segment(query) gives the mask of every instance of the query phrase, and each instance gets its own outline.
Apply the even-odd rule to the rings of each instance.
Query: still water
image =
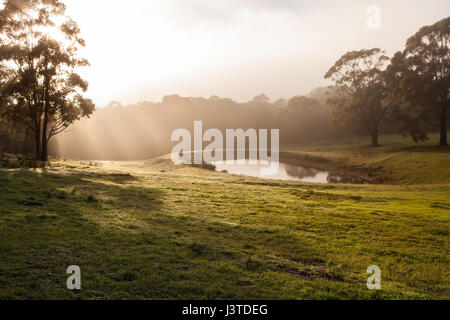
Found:
[[[242,175],[267,179],[290,181],[296,181],[314,183],[351,183],[360,184],[366,182],[359,178],[351,176],[347,176],[316,169],[291,165],[283,163],[279,163],[279,168],[276,174],[272,175],[264,175],[260,172],[262,168],[267,168],[269,165],[260,163],[256,164],[249,164],[248,162],[244,164],[228,164],[225,162],[215,162],[214,165],[219,172],[225,171],[231,174]]]

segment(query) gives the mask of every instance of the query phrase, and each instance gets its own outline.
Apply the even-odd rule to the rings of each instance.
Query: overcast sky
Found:
[[[238,101],[247,101],[257,94],[264,93],[274,100],[304,94],[317,87],[329,84],[322,77],[341,55],[350,50],[374,47],[384,48],[390,55],[403,48],[406,39],[420,28],[450,15],[450,1],[446,0],[341,0],[337,1],[313,0],[308,1],[294,0],[77,0],[66,0],[68,12],[79,24],[87,44],[83,54],[91,61],[91,67],[83,73],[91,85],[88,94],[100,107],[115,99],[129,105],[144,100],[159,101],[164,95],[173,94],[208,97],[214,95],[233,98]],[[381,30],[368,29],[366,22],[369,17],[367,8],[376,4],[381,10]]]

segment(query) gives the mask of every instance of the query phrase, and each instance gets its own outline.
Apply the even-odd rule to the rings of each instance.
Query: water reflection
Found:
[[[267,179],[289,181],[295,181],[315,183],[352,183],[356,184],[365,183],[363,179],[357,177],[338,174],[312,168],[308,168],[281,163],[279,164],[277,173],[272,175],[264,175],[260,172],[262,168],[266,168],[269,166],[260,162],[257,164],[249,164],[248,162],[244,164],[228,164],[225,162],[215,162],[214,165],[217,171],[221,172],[225,171],[231,174],[242,175]]]

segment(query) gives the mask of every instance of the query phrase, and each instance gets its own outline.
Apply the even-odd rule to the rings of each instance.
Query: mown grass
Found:
[[[0,169],[0,299],[368,299],[450,299],[449,263],[450,180],[429,184],[387,185],[319,185],[290,182],[267,181],[188,167],[174,167],[166,157],[143,163],[107,163],[103,165],[75,162],[52,162],[48,169]],[[72,292],[66,288],[66,268],[70,265],[80,265],[82,274],[82,290]],[[368,291],[366,268],[371,265],[379,265],[382,272],[382,290]],[[447,168],[430,166],[428,170],[446,172]],[[383,146],[376,152],[386,152]]]

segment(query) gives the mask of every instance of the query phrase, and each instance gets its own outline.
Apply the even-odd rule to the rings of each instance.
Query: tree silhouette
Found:
[[[3,80],[0,84],[0,97],[2,106],[0,115],[17,128],[21,130],[34,139],[36,152],[36,159],[46,161],[48,157],[48,143],[51,138],[67,129],[71,124],[82,117],[89,116],[96,108],[92,101],[83,97],[81,93],[87,91],[88,85],[74,70],[78,67],[89,65],[87,60],[78,58],[77,54],[80,47],[84,46],[84,40],[79,37],[80,30],[74,21],[65,16],[65,5],[57,0],[7,0],[4,4],[4,9],[0,11],[0,68]]]
[[[266,104],[270,102],[270,100],[265,94],[261,94],[259,95],[254,97],[251,101],[251,102],[256,103]]]
[[[335,94],[329,99],[329,103],[336,105],[336,109],[333,122],[336,127],[350,124],[356,121],[372,136],[372,146],[379,146],[378,138],[381,125],[387,120],[391,107],[385,100],[385,83],[383,77],[383,72],[389,61],[389,57],[385,56],[383,51],[377,48],[349,52],[342,56],[326,74],[324,78],[333,80],[336,87]]]
[[[450,104],[450,17],[441,20],[430,26],[423,27],[414,35],[407,40],[405,51],[396,53],[387,71],[387,77],[391,90],[391,96],[397,100],[400,106],[399,113],[404,120],[406,130],[410,132],[415,140],[426,137],[425,131],[420,123],[427,122],[440,128],[440,146],[447,146],[448,112]]]

